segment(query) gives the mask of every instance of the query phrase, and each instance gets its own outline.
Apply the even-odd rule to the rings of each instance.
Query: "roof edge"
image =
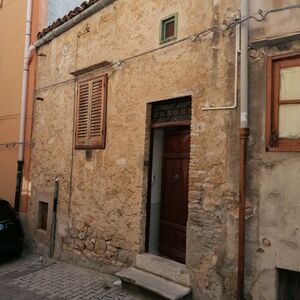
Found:
[[[34,44],[35,47],[38,48],[49,42],[60,35],[73,27],[89,17],[100,10],[116,1],[117,0],[100,0],[91,6],[87,8],[80,13],[76,15],[58,27],[52,30],[44,36],[37,40]]]
[[[254,40],[250,42],[250,46],[256,48],[260,48],[262,47],[278,45],[278,44],[290,42],[295,41],[300,39],[300,31],[295,31],[297,32],[283,34],[279,36],[263,37],[259,39]]]

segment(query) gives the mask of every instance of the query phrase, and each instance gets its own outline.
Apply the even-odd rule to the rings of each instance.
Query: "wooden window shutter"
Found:
[[[107,81],[107,75],[104,75],[85,82],[78,85],[78,96],[77,119],[76,142],[76,148],[105,148],[106,122]]]
[[[88,81],[83,83],[79,83],[78,86],[78,91],[77,112],[77,116],[76,137],[76,146],[84,146],[88,144],[88,134],[89,112],[89,85]]]
[[[105,136],[106,102],[106,80],[107,76],[102,76],[102,77],[95,79],[91,81],[91,99],[90,122],[90,130],[89,135],[90,141],[90,145],[99,145],[102,149],[105,146],[104,141]]]

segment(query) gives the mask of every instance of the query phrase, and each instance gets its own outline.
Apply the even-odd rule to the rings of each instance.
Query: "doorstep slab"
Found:
[[[121,271],[116,274],[121,280],[125,282],[139,287],[149,291],[162,297],[166,299],[173,300],[177,300],[182,299],[191,293],[191,289],[174,282],[168,280],[160,277],[151,273],[140,270],[136,268],[131,267]]]
[[[167,279],[171,280],[187,287],[190,287],[190,277],[186,269],[185,265],[163,257],[147,253],[145,254],[140,254],[136,256],[136,266],[137,268],[154,274]]]

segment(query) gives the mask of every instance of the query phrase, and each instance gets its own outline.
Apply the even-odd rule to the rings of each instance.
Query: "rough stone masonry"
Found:
[[[192,96],[191,148],[189,172],[189,213],[187,229],[187,242],[186,265],[191,276],[194,293],[214,298],[217,294],[231,296],[235,293],[236,275],[236,246],[238,169],[234,158],[237,154],[237,134],[235,130],[238,118],[238,111],[202,112],[204,106],[228,105],[233,101],[234,89],[231,83],[234,77],[234,60],[235,30],[222,33],[214,33],[194,42],[190,39],[183,42],[123,63],[120,67],[109,68],[84,75],[79,79],[104,73],[108,73],[107,120],[106,149],[92,151],[91,158],[86,159],[86,151],[75,150],[73,137],[76,96],[76,79],[69,73],[104,61],[115,62],[159,46],[159,21],[174,12],[178,12],[178,40],[230,19],[238,12],[238,1],[209,2],[189,1],[175,1],[137,2],[122,0],[108,6],[40,48],[37,74],[36,95],[44,99],[35,103],[33,135],[30,212],[32,239],[40,252],[48,251],[53,193],[53,178],[59,177],[58,233],[56,243],[55,255],[60,258],[107,262],[117,265],[132,265],[136,254],[145,250],[145,238],[148,165],[143,162],[149,161],[150,142],[149,103],[184,96]],[[39,200],[49,204],[48,231],[37,230]]]
[[[150,103],[185,96],[192,96],[191,143],[189,174],[189,208],[187,230],[186,266],[190,276],[195,299],[234,299],[237,279],[238,169],[238,144],[239,110],[202,111],[203,107],[232,105],[234,85],[235,30],[212,33],[196,41],[190,39],[129,60],[120,65],[94,71],[76,78],[69,73],[103,62],[116,62],[159,47],[159,21],[173,13],[178,13],[178,40],[192,35],[214,25],[220,25],[238,15],[240,1],[202,1],[192,0],[144,1],[118,0],[54,39],[39,49],[36,95],[44,100],[35,102],[32,140],[31,191],[28,220],[31,231],[30,244],[41,252],[48,252],[52,215],[54,178],[58,177],[60,186],[57,220],[58,224],[55,256],[64,259],[96,263],[107,262],[118,266],[133,265],[136,253],[145,252],[148,177],[150,154]],[[272,299],[276,292],[276,267],[299,269],[282,253],[298,253],[299,242],[296,216],[300,206],[293,204],[297,197],[298,154],[266,153],[264,145],[265,104],[265,56],[300,50],[297,42],[279,47],[251,50],[250,68],[251,128],[249,163],[248,220],[246,243],[247,254],[246,289],[248,299]],[[74,128],[77,80],[108,73],[107,120],[106,148],[89,152],[74,148]],[[255,40],[298,30],[293,15],[289,12],[260,24],[251,25],[251,39]],[[46,231],[37,229],[39,201],[48,203],[48,226]],[[250,11],[279,7],[288,1],[251,1]],[[276,230],[271,226],[277,212],[281,214],[276,223]],[[279,29],[276,25],[279,20],[288,22]],[[280,174],[289,178],[289,184],[283,187],[286,182]],[[292,206],[293,218],[288,217]],[[256,251],[263,248],[265,254]],[[272,248],[274,238],[277,246]]]

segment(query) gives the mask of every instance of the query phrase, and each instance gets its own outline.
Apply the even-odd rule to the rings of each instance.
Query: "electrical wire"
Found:
[[[9,142],[7,143],[0,143],[0,149],[1,147],[4,148],[14,148],[18,145],[22,144],[27,145],[31,145],[30,143],[26,143],[14,142]]]
[[[0,120],[11,119],[18,118],[22,115],[20,114],[12,114],[10,115],[0,115]],[[29,113],[31,114],[27,114],[26,117],[27,118],[29,118],[33,116],[33,114]]]
[[[177,44],[185,41],[190,40],[194,42],[201,39],[202,36],[205,36],[210,33],[220,32],[224,32],[229,30],[245,22],[253,19],[257,22],[262,22],[266,20],[269,15],[279,12],[295,9],[300,9],[300,3],[298,4],[290,5],[285,7],[268,10],[264,11],[261,9],[255,14],[248,15],[235,20],[228,23],[223,21],[223,27],[219,25],[214,25],[191,36],[186,37],[181,39],[156,48],[143,52],[133,56],[123,59],[99,69],[100,70],[108,68],[114,66],[114,65],[119,66],[123,63],[130,60],[146,55]],[[36,92],[44,90],[49,88],[55,86],[66,83],[72,82],[76,79],[70,79],[37,89]],[[13,148],[17,145],[22,144],[17,142],[10,142],[8,143],[0,143],[0,147]],[[20,116],[20,114],[16,114],[14,115],[8,115],[0,116],[0,119],[11,118]],[[5,6],[13,0],[4,5]],[[25,143],[23,143],[29,145],[31,144]]]
[[[51,84],[52,85],[45,86],[35,90],[35,93],[45,90],[47,90],[49,88],[54,87],[59,85],[64,84],[71,82],[73,82],[76,80],[73,78],[68,80],[67,80]]]
[[[265,11],[261,10],[263,9],[258,10],[258,12],[244,17],[239,18],[241,19],[236,19],[227,24],[226,20],[223,23],[224,27],[217,25],[215,25],[198,33],[195,37],[195,40],[199,39],[201,36],[211,32],[224,32],[233,28],[243,23],[252,19],[256,21],[257,22],[262,22],[266,20],[267,16],[274,13],[293,9],[300,8],[300,4],[294,4],[296,5],[292,5],[280,8],[273,9]]]
[[[227,29],[229,29],[233,27],[243,23],[247,21],[252,19],[256,21],[256,22],[260,22],[265,21],[268,15],[278,12],[289,10],[293,9],[300,8],[300,3],[298,4],[292,5],[280,8],[273,9],[265,11],[264,11],[261,9],[255,14],[250,15],[243,17],[239,20],[236,20],[231,23],[230,22],[227,26]]]
[[[190,39],[192,37],[190,36],[183,38],[173,42],[167,44],[141,53],[124,59],[122,60],[120,60],[116,63],[118,67],[119,66],[124,62],[140,57],[157,51],[163,49],[177,44]]]
[[[97,71],[99,71],[115,66],[119,67],[125,62],[160,50],[183,42],[189,40],[193,42],[199,41],[203,37],[210,33],[218,33],[216,32],[222,33],[227,31],[239,25],[252,19],[257,22],[261,22],[266,20],[267,16],[271,14],[288,10],[296,9],[300,9],[300,3],[298,4],[292,5],[280,8],[273,9],[264,11],[261,8],[257,13],[238,18],[236,18],[232,21],[228,23],[224,21],[222,26],[220,25],[214,25],[197,33],[159,47],[125,58],[98,69]],[[40,88],[36,92],[42,91],[51,87],[70,82],[74,81],[74,79],[71,79]]]

